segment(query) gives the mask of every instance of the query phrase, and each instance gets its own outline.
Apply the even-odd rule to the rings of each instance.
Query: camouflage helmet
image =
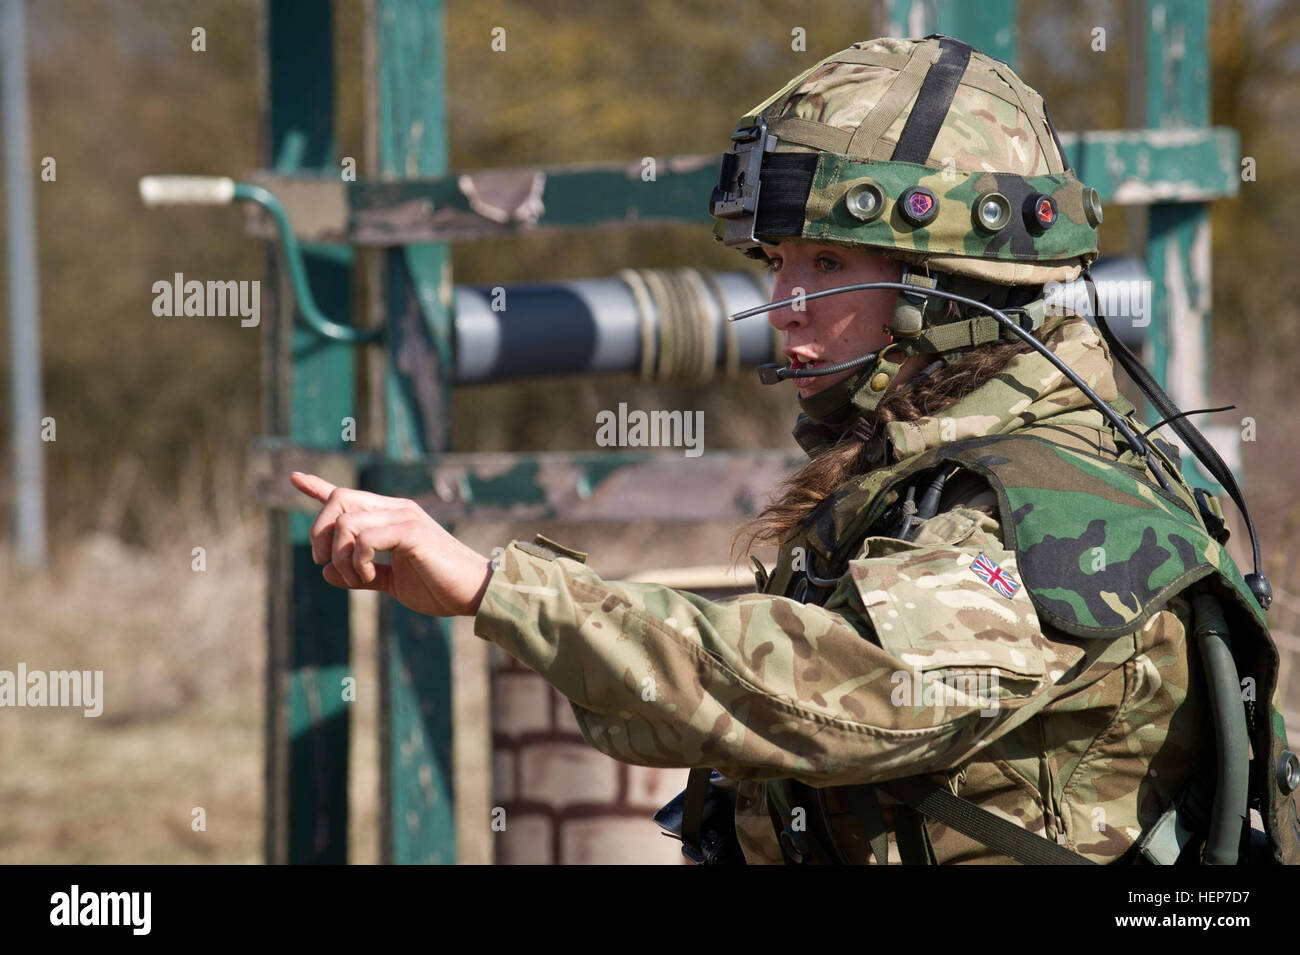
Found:
[[[819,425],[837,431],[880,404],[909,356],[927,353],[946,363],[959,362],[973,347],[1017,337],[991,316],[926,291],[960,295],[1013,314],[1022,331],[1039,332],[1048,314],[1041,290],[1044,283],[1074,281],[1097,256],[1101,207],[1096,192],[1080,183],[1071,170],[1039,96],[1006,65],[949,36],[933,35],[920,39],[885,38],[861,42],[820,61],[749,112],[739,121],[710,201],[716,238],[754,258],[765,259],[763,248],[788,238],[876,251],[904,261],[900,283],[916,291],[899,291],[889,331],[894,342],[867,365],[821,392],[799,398],[803,411]]]
[[[783,238],[878,250],[907,263],[999,285],[1036,285],[1073,280],[1097,255],[1101,207],[1096,193],[1079,182],[1070,168],[1038,93],[1024,84],[1009,66],[952,38],[936,35],[920,39],[885,38],[861,42],[823,59],[748,112],[739,123],[710,204],[717,239],[761,259],[761,246]]]

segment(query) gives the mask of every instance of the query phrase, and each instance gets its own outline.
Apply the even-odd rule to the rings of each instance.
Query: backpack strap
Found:
[[[1096,865],[1093,861],[1050,840],[1029,831],[972,803],[921,777],[910,777],[874,784],[877,788],[924,815],[1024,864],[1037,865]]]
[[[684,796],[681,836],[684,845],[702,854],[702,834],[705,798],[712,772],[711,768],[691,768]]]
[[[872,852],[878,865],[888,865],[888,847],[886,829],[881,808],[873,784],[864,784],[848,788],[845,794],[855,818],[866,836]]]
[[[900,804],[893,807],[894,831],[898,846],[901,860],[904,865],[936,865],[937,861],[929,835],[925,817],[910,806]]]

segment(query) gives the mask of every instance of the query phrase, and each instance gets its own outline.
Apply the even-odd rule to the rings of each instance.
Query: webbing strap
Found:
[[[852,134],[848,131],[817,122],[796,117],[784,117],[768,121],[768,132],[783,142],[789,142],[834,153],[843,153],[847,150]]]
[[[863,119],[844,152],[851,157],[866,159],[882,158],[874,155],[875,148],[881,136],[894,122],[921,87],[932,65],[937,50],[933,47],[918,43],[913,49],[907,65],[900,71],[889,88],[872,109]]]
[[[932,844],[930,840],[924,816],[908,806],[901,804],[892,808],[894,823],[894,830],[899,850],[900,859],[904,865],[933,865],[937,864]]]
[[[891,112],[887,109],[874,121],[869,113],[856,132],[795,116],[784,116],[768,119],[768,131],[780,140],[857,158],[887,159],[888,145],[877,155],[850,153],[850,145],[856,134],[860,142],[878,143],[879,138],[898,117],[907,102],[903,102]],[[962,80],[962,85],[988,93],[1006,101],[1013,106],[1018,105],[1012,96],[1009,100],[1006,85],[995,78],[968,69]],[[892,54],[900,60],[898,66],[902,68],[909,57],[901,54]],[[858,62],[840,58],[836,59],[845,62]]]
[[[702,854],[701,844],[704,802],[712,770],[708,768],[694,768],[689,771],[683,806],[682,829],[682,840],[683,844]]]
[[[850,48],[835,54],[827,59],[834,62],[873,66],[890,69],[898,70],[903,68],[910,57],[910,53],[866,50]]]
[[[916,101],[910,113],[891,156],[891,160],[925,164],[945,119],[973,52],[970,46],[960,41],[945,37],[940,40],[940,55],[938,61],[931,66],[917,95]]]
[[[871,784],[854,786],[847,789],[845,795],[857,821],[867,839],[878,865],[888,865],[888,841],[881,808],[877,797]]]
[[[982,91],[1003,101],[1012,106],[1019,105],[1013,93],[1009,94],[1007,87],[988,67],[977,64],[976,69],[969,68],[961,80],[961,85],[970,89]]]
[[[770,107],[798,87],[803,81],[817,70],[833,60],[833,55],[815,63],[802,73],[798,75],[758,105],[747,112],[746,116],[742,120],[742,125],[749,126],[758,116],[766,114]]]
[[[1002,333],[1002,325],[991,315],[981,315],[973,318],[927,328],[920,337],[920,343],[929,345],[934,352],[941,353],[956,349],[970,348],[999,339]]]
[[[1001,61],[993,60],[991,64],[993,70],[1012,90],[1018,100],[1021,111],[1028,119],[1048,168],[1050,175],[1064,172],[1062,167],[1063,157],[1060,161],[1052,148],[1056,141],[1049,136],[1045,125],[1036,111],[1032,108],[1031,95],[1028,90],[1011,69]]]
[[[801,153],[779,153],[766,156],[762,165],[762,181],[761,196],[755,216],[754,231],[756,235],[788,236],[802,234],[806,209],[818,162],[816,155]]]
[[[862,385],[855,390],[851,399],[852,406],[863,412],[874,411],[883,399],[890,384],[895,380],[908,356],[906,352],[899,349],[894,349],[901,352],[901,360],[895,361],[888,358],[888,350],[877,359],[875,364],[863,369],[871,372]],[[874,388],[870,385],[874,380],[882,387]]]
[[[1027,865],[1096,865],[1093,861],[990,812],[920,777],[911,777],[873,784],[880,789],[926,816],[955,830],[998,852]]]
[[[1020,341],[1019,336],[1009,331],[992,315],[982,314],[970,318],[938,325],[928,325],[916,339],[915,353],[942,353],[971,348],[1001,339]],[[1002,309],[1014,318],[1023,312],[1030,324],[1029,331],[1037,331],[1045,322],[1046,308],[1044,300],[1040,297],[1022,306]]]

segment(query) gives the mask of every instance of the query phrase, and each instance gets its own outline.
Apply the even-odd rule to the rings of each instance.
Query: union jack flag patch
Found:
[[[972,569],[978,576],[1004,597],[1011,598],[1019,588],[1020,584],[1006,572],[981,553],[973,562]]]

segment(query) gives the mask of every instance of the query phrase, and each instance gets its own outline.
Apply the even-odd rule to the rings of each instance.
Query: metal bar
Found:
[[[138,184],[145,205],[225,205],[237,201],[251,202],[269,216],[273,227],[269,233],[260,236],[279,241],[293,286],[299,312],[307,326],[324,338],[353,344],[377,341],[381,334],[377,331],[365,331],[334,322],[323,313],[315,302],[303,257],[304,249],[321,261],[350,266],[353,256],[350,246],[322,242],[319,230],[314,231],[314,241],[299,240],[283,204],[270,190],[259,184],[236,182],[226,177],[155,175],[143,177]],[[333,195],[341,197],[341,183],[324,181],[321,177],[312,177],[313,186],[306,191],[314,201]],[[291,193],[302,188],[302,180],[280,179],[277,186],[283,191]],[[299,208],[305,215],[318,207],[300,203]],[[327,216],[316,215],[312,221],[329,221]]]
[[[1209,397],[1211,278],[1209,210],[1203,201],[1176,204],[1154,200],[1150,206],[1146,258],[1153,285],[1154,318],[1150,361],[1153,373],[1180,408],[1189,410],[1213,404]],[[1192,138],[1203,134],[1209,119],[1209,82],[1208,5],[1206,0],[1147,0],[1147,118],[1160,135]],[[1201,430],[1235,472],[1240,472],[1239,428],[1228,425],[1201,426]],[[1218,482],[1190,454],[1183,463],[1187,480],[1220,494]],[[1219,168],[1234,196],[1239,180],[1239,150],[1234,146],[1220,157]]]
[[[44,569],[48,560],[45,493],[45,462],[41,434],[42,398],[37,247],[32,181],[24,0],[4,0],[0,13],[0,59],[3,105],[3,138],[5,195],[12,424],[15,492],[14,539],[18,564],[28,570]]]
[[[1062,147],[1080,179],[1097,190],[1103,201],[1118,205],[1141,205],[1154,202],[1175,203],[1196,202],[1236,196],[1239,185],[1239,135],[1236,129],[1217,127],[1089,132],[1061,134]]]
[[[567,453],[430,455],[415,461],[395,462],[380,454],[332,452],[300,446],[280,438],[256,438],[250,449],[247,485],[249,497],[266,506],[314,513],[314,507],[288,483],[287,475],[294,470],[310,471],[345,486],[360,486],[386,496],[411,498],[438,520],[513,520],[622,521],[634,514],[638,520],[673,522],[745,518],[756,514],[774,486],[808,459],[798,452],[772,451],[749,452],[715,451],[690,459],[681,451],[592,451]]]
[[[293,285],[298,313],[305,323],[319,336],[348,344],[357,344],[378,341],[381,337],[380,330],[363,330],[335,322],[325,315],[315,301],[304,261],[303,253],[283,206],[272,192],[261,186],[247,183],[235,183],[233,193],[233,199],[253,202],[265,210],[275,222],[279,240]]]

